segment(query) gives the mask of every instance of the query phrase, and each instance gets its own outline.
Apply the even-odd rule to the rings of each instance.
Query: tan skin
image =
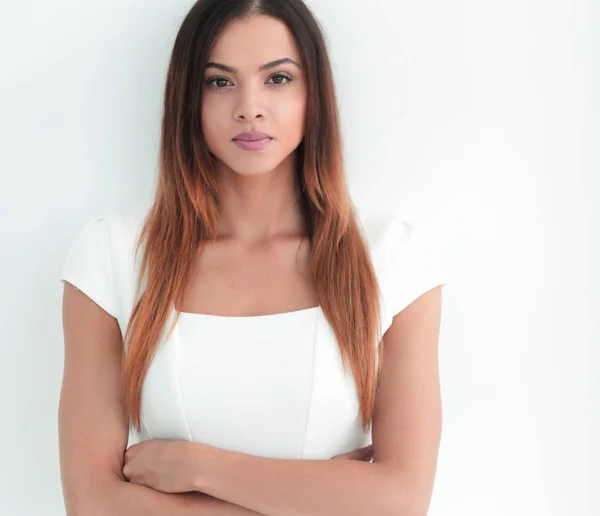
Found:
[[[226,90],[206,89],[203,99],[203,124],[209,148],[217,158],[222,200],[218,237],[198,258],[188,294],[180,310],[188,312],[238,316],[286,312],[316,306],[317,299],[308,278],[309,249],[306,245],[304,223],[297,203],[298,193],[294,181],[294,152],[301,140],[306,102],[306,87],[301,69],[288,62],[266,71],[258,71],[259,66],[286,56],[300,64],[300,57],[287,27],[276,20],[261,15],[247,21],[234,23],[220,38],[208,60],[238,68],[238,73],[232,74],[213,68],[205,70],[205,80],[217,76],[227,79],[216,82]],[[161,492],[134,481],[152,472],[172,482],[182,468],[176,459],[186,448],[173,449],[177,442],[154,440],[154,448],[143,442],[127,450],[128,424],[120,402],[122,340],[117,321],[82,292],[65,282],[62,307],[65,353],[64,372],[58,412],[61,477],[68,514],[100,510],[114,515],[127,506],[133,516],[148,507],[148,514],[198,514],[198,509],[211,510],[205,514],[249,515],[258,513],[200,493]],[[239,149],[230,139],[240,132],[251,130],[269,133],[275,138],[266,150],[253,153]],[[368,448],[341,455],[334,458],[369,461],[373,451]],[[174,458],[169,462],[160,460],[162,446]],[[282,73],[291,76],[292,80],[272,78]]]

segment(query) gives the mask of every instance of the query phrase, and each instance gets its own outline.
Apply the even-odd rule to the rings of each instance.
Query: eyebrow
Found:
[[[277,60],[267,63],[259,67],[259,71],[267,70],[278,66],[282,64],[289,63],[294,65],[299,68],[302,68],[297,62],[289,58],[282,58]],[[207,62],[205,68],[216,68],[229,73],[237,74],[238,72],[237,68],[232,67],[222,64],[214,62]]]

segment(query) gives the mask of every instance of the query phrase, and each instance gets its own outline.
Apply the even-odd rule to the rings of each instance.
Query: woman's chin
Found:
[[[238,160],[234,160],[229,164],[229,168],[236,174],[249,177],[254,176],[259,176],[267,174],[273,171],[279,163],[272,160],[262,159],[263,160],[255,159],[256,160],[247,159],[237,163]]]
[[[241,176],[250,177],[256,177],[260,176],[265,175],[273,171],[272,167],[265,168],[265,167],[256,168],[258,167],[245,167],[241,169],[240,168],[232,169],[233,172]]]

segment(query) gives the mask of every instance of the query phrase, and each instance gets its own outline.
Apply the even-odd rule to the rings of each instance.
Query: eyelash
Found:
[[[219,87],[212,84],[216,81],[222,80],[231,82],[229,80],[223,77],[219,76],[220,77],[213,77],[206,81],[205,83],[208,87],[218,91],[225,90],[229,87]],[[275,83],[274,86],[286,86],[290,84],[293,80],[291,75],[286,73],[278,73],[271,76],[270,79],[277,77],[283,77],[288,81],[285,83]]]

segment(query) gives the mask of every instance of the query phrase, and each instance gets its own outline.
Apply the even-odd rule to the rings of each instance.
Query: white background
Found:
[[[313,0],[310,4],[323,25],[331,52],[339,98],[351,195],[358,204],[396,207],[438,230],[450,282],[444,291],[444,314],[440,346],[444,423],[438,471],[430,512],[431,516],[591,516],[600,514],[600,498],[591,491],[600,485],[600,382],[599,323],[600,304],[599,79],[599,3],[591,0],[422,1],[372,0]],[[89,218],[151,198],[153,192],[164,77],[174,36],[192,1],[106,0],[100,2],[65,0],[0,1],[0,330],[1,456],[0,515],[64,515],[58,463],[57,408],[63,365],[60,270],[70,240]]]

